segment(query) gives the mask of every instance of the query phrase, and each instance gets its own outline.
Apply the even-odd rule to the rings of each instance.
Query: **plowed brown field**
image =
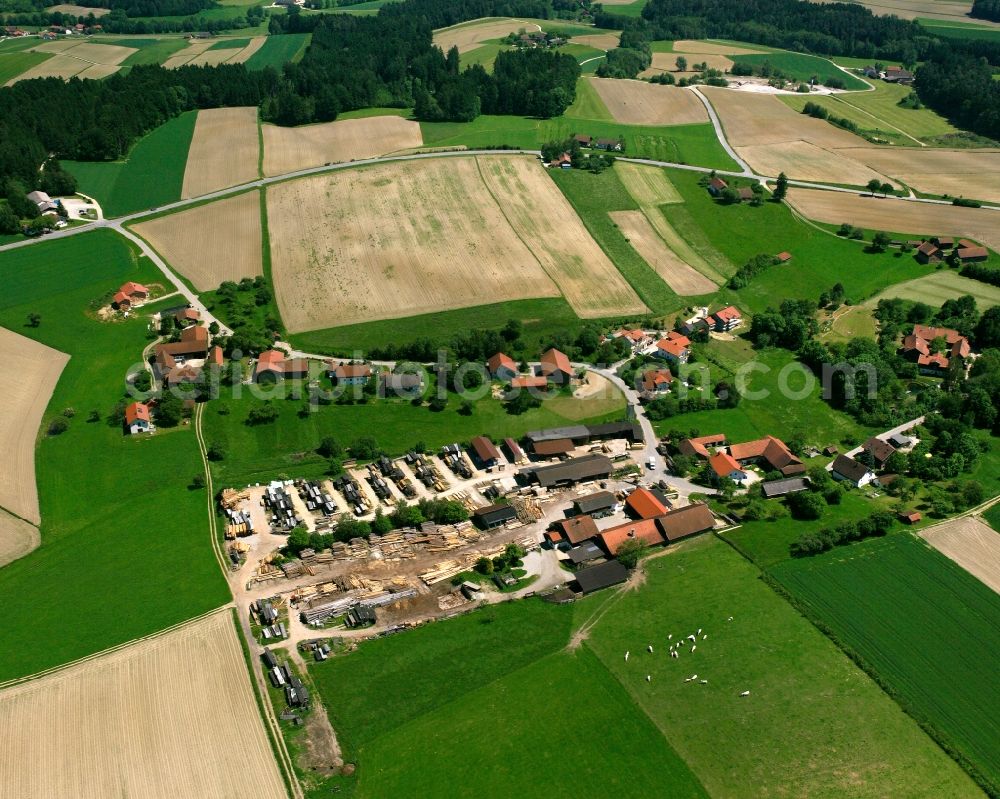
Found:
[[[977,517],[965,517],[936,525],[921,532],[920,536],[936,549],[991,588],[1000,594],[1000,534]]]

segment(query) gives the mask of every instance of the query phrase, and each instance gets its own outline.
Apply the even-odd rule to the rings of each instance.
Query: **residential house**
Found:
[[[685,439],[678,444],[678,449],[681,454],[690,457],[699,457],[707,459],[713,454],[708,448],[716,448],[725,446],[727,441],[726,435],[720,433]]]
[[[633,521],[607,529],[600,533],[597,539],[602,548],[612,557],[616,554],[624,543],[631,540],[638,540],[649,546],[657,546],[666,542],[655,517]]]
[[[773,436],[768,435],[761,439],[729,446],[729,454],[741,464],[753,464],[762,463],[772,470],[777,471],[786,477],[805,472],[805,467],[801,460],[790,451],[783,441]]]
[[[341,363],[334,365],[332,361],[328,364],[327,375],[333,381],[335,385],[366,385],[372,376],[372,369],[369,364],[357,363]]]
[[[414,397],[423,392],[424,384],[421,375],[410,373],[386,373],[381,376],[379,383],[379,396],[383,398],[390,395],[400,397]]]
[[[125,426],[129,434],[133,435],[144,432],[149,432],[152,428],[152,424],[149,407],[144,403],[134,402],[126,406],[124,414]]]
[[[477,460],[482,467],[487,469],[499,465],[503,462],[502,456],[499,450],[491,440],[485,436],[480,435],[471,439],[470,445]]]
[[[642,372],[637,381],[637,388],[644,393],[651,395],[668,391],[674,378],[670,371],[666,369],[650,369]]]
[[[582,147],[587,148],[591,147],[592,137],[584,134],[575,134],[573,137],[574,141]]]
[[[894,446],[888,442],[873,436],[862,445],[862,449],[870,455],[875,468],[882,469],[891,456],[896,450]]]
[[[963,264],[967,263],[980,262],[988,260],[989,254],[986,247],[971,245],[973,246],[960,247],[955,250],[956,257]]]
[[[893,82],[905,85],[913,84],[914,78],[914,74],[900,66],[891,66],[886,68],[883,78],[886,82]]]
[[[572,169],[572,160],[569,153],[564,152],[549,162],[549,167],[553,168]]]
[[[122,285],[113,297],[113,303],[123,310],[127,310],[140,304],[149,298],[150,290],[142,284],[130,281]]]
[[[516,362],[511,358],[502,352],[498,352],[488,359],[487,364],[487,368],[492,378],[496,380],[504,381],[508,381],[514,378],[518,373],[518,368]]]
[[[612,338],[623,338],[628,341],[633,351],[636,351],[650,344],[652,339],[646,332],[640,329],[622,329],[611,335]]]
[[[713,177],[709,182],[707,186],[708,192],[714,197],[719,197],[728,187],[728,183],[725,181],[718,177]]]
[[[872,482],[877,475],[867,466],[852,458],[839,454],[832,464],[832,476],[836,479],[850,483],[860,488]]]
[[[284,375],[284,369],[285,353],[277,350],[270,350],[260,353],[254,371],[253,378],[254,382],[270,381],[272,382],[282,379]]]
[[[691,336],[701,332],[710,330],[710,324],[704,316],[699,316],[686,321],[679,325],[679,329],[681,333]]]
[[[196,382],[201,376],[201,366],[189,363],[189,361],[204,361],[208,355],[209,343],[209,334],[206,328],[199,325],[192,325],[181,331],[179,341],[155,345],[154,350],[154,369],[160,379],[168,386],[175,385],[186,382]]]
[[[40,191],[33,191],[26,194],[27,199],[35,205],[41,214],[58,211],[58,205],[46,192]]]
[[[906,359],[917,364],[919,373],[932,376],[943,376],[948,370],[954,358],[963,363],[971,354],[971,348],[967,339],[955,330],[947,328],[932,327],[915,324],[911,333],[904,337],[900,353]],[[931,352],[934,342],[944,340],[944,352]]]
[[[562,352],[552,348],[541,355],[540,360],[539,374],[543,376],[550,382],[561,385],[569,382],[574,374],[568,357]]]
[[[711,456],[708,461],[709,465],[719,480],[729,479],[737,483],[741,483],[748,479],[748,474],[732,456],[724,452],[720,452]]]
[[[651,519],[664,515],[668,511],[669,503],[661,492],[640,487],[631,492],[626,499],[625,504],[626,513],[634,519]]]
[[[728,332],[738,327],[742,324],[742,313],[734,306],[728,306],[708,316],[708,324],[717,332]]]
[[[592,516],[588,515],[579,515],[566,519],[561,519],[550,525],[551,530],[558,533],[564,541],[570,545],[575,546],[595,538],[600,532]]]
[[[916,248],[915,259],[923,265],[941,262],[943,254],[939,246],[930,241],[925,241]]]
[[[174,315],[176,322],[181,325],[187,325],[199,323],[201,316],[199,311],[193,308],[188,307],[177,312]]]
[[[614,152],[621,152],[623,149],[623,143],[621,139],[603,138],[598,138],[593,144],[593,148]]]
[[[691,343],[689,338],[683,334],[671,331],[666,337],[656,342],[653,354],[659,358],[677,363],[687,363],[690,357],[691,352],[690,345]]]

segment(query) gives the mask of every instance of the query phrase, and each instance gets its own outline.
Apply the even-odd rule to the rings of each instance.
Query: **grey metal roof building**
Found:
[[[551,487],[563,485],[568,485],[581,481],[609,477],[614,469],[611,460],[603,455],[593,454],[567,460],[561,463],[530,469],[523,470],[520,474],[531,477],[543,487]]]
[[[808,489],[808,481],[804,478],[789,478],[766,482],[762,484],[762,491],[765,498],[771,498],[783,496]]]

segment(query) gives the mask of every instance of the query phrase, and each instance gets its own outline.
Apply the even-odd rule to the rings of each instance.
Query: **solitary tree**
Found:
[[[873,178],[865,185],[873,197],[881,188],[881,183],[878,179]]]
[[[686,72],[688,66],[687,59],[683,56],[677,57],[675,62],[678,72]]]
[[[33,312],[28,314],[27,319],[27,323],[29,327],[36,328],[40,326],[41,320],[41,315],[37,313]]]
[[[878,252],[884,252],[892,240],[887,233],[881,231],[874,234],[872,242],[872,249]]]
[[[619,548],[616,556],[619,561],[630,570],[635,568],[639,561],[646,552],[647,546],[643,540],[638,538],[634,538],[625,541]]]
[[[788,179],[785,173],[781,172],[776,181],[775,189],[773,193],[773,197],[775,201],[780,202],[784,200],[787,194],[788,186]]]
[[[881,183],[880,190],[885,198],[890,193],[894,193],[894,188],[891,184],[887,183]]]

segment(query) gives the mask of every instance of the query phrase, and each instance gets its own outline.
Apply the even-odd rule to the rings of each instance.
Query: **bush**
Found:
[[[257,426],[275,422],[279,416],[279,410],[269,401],[261,405],[251,409],[247,416],[246,424],[250,426]]]
[[[206,455],[209,460],[216,462],[224,460],[226,456],[226,451],[223,445],[219,442],[212,442],[208,447],[206,451]]]
[[[49,436],[55,436],[60,435],[68,430],[69,424],[66,418],[62,416],[58,416],[50,422],[47,432]]]
[[[789,496],[787,502],[789,508],[794,518],[802,520],[815,520],[821,517],[825,503],[822,497],[817,494],[810,492],[800,492]]]

